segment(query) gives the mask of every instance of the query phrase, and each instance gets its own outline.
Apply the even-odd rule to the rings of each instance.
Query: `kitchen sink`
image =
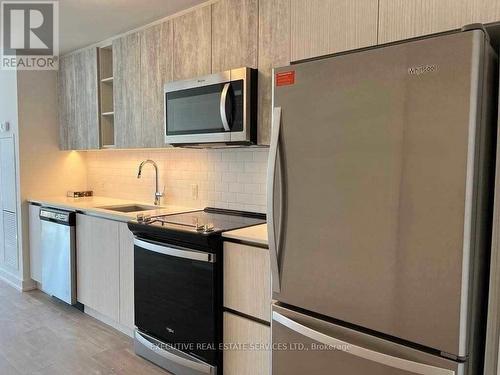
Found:
[[[122,205],[112,206],[98,207],[99,209],[103,209],[107,210],[120,212],[124,213],[128,213],[146,211],[155,210],[160,208],[156,206],[139,205],[135,204],[132,205]]]

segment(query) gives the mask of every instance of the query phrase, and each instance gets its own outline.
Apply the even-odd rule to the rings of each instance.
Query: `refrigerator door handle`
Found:
[[[272,312],[273,320],[290,329],[291,330],[322,344],[330,346],[334,348],[338,348],[348,354],[371,361],[393,368],[409,372],[413,374],[428,375],[456,375],[455,371],[441,368],[412,361],[378,352],[358,346],[349,343],[332,337],[317,331],[295,321],[275,311]]]
[[[274,292],[280,292],[280,280],[278,260],[278,247],[275,229],[274,212],[275,186],[275,175],[277,163],[279,137],[281,122],[281,107],[277,107],[273,109],[271,138],[267,174],[267,211],[268,247],[269,247],[273,289]]]

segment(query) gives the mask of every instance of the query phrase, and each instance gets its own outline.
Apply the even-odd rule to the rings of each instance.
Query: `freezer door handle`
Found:
[[[310,339],[325,345],[335,348],[341,348],[345,353],[393,368],[409,372],[413,374],[428,375],[455,375],[455,371],[441,368],[412,361],[378,352],[358,346],[349,343],[332,337],[310,328],[287,317],[273,310],[273,320],[295,332]]]
[[[281,107],[277,107],[273,109],[271,138],[267,174],[267,210],[268,214],[267,218],[268,238],[268,245],[270,253],[270,257],[272,276],[273,291],[280,292],[280,280],[278,260],[278,249],[277,236],[275,230],[274,204],[275,196],[275,176],[278,154],[278,148],[281,120]],[[281,195],[278,199],[282,199]]]

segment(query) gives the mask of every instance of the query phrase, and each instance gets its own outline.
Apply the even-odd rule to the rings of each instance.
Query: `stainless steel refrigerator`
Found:
[[[465,28],[459,31],[307,61],[274,70],[273,121],[268,174],[268,229],[273,278],[272,343],[272,375],[411,375],[480,375],[483,354],[489,249],[491,238],[492,175],[496,122],[495,97],[496,56],[483,29]]]

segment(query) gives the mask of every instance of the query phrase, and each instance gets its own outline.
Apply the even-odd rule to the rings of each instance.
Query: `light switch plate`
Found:
[[[8,132],[10,127],[10,126],[9,122],[5,121],[5,122],[0,123],[0,132]]]

